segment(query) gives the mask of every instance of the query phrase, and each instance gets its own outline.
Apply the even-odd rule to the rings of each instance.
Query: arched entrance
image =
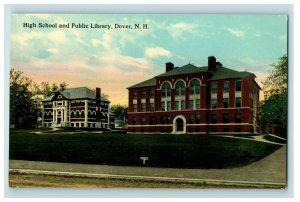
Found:
[[[185,134],[186,132],[186,120],[184,116],[180,115],[178,116],[176,116],[173,120],[173,129],[172,133],[175,134]]]

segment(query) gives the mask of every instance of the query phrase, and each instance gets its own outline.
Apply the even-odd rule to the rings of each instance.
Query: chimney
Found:
[[[219,62],[216,62],[216,66],[221,66],[222,67],[223,66],[221,62],[217,61]]]
[[[216,70],[216,58],[213,56],[209,56],[208,59],[208,71],[213,72]]]
[[[100,101],[101,97],[101,88],[98,88],[97,86],[96,91],[96,99],[99,99]]]
[[[167,63],[166,64],[166,72],[171,71],[174,69],[174,64],[170,62],[169,62]]]

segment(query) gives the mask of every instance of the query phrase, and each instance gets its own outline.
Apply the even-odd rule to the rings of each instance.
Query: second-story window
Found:
[[[240,92],[241,90],[241,81],[239,80],[237,81],[235,81],[235,91]]]
[[[146,91],[142,91],[141,94],[141,99],[145,99],[146,97]]]
[[[175,85],[175,95],[178,96],[184,96],[185,94],[185,85],[183,81],[178,81]]]
[[[195,79],[191,80],[189,88],[190,92],[190,95],[200,94],[200,83],[198,79]]]
[[[211,94],[216,94],[217,92],[217,83],[216,82],[212,82],[211,85]]]
[[[229,91],[229,81],[224,81],[223,86],[223,93],[228,93]]]
[[[155,93],[154,89],[151,89],[150,94],[150,98],[154,98],[155,97]]]
[[[133,99],[137,99],[137,92],[135,90],[133,93]]]
[[[162,97],[170,97],[171,91],[171,87],[170,83],[166,82],[162,85],[161,91]]]

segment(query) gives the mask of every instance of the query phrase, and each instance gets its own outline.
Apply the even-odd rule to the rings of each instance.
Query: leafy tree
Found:
[[[63,82],[59,84],[54,83],[50,84],[48,83],[50,82],[42,82],[40,85],[36,84],[35,83],[35,88],[36,94],[42,97],[41,99],[47,98],[48,97],[54,94],[55,92],[60,91],[66,89],[66,88],[68,85],[67,83]]]
[[[128,107],[126,105],[122,105],[118,104],[117,105],[113,105],[110,107],[111,109],[114,113],[116,118],[123,120],[127,119],[128,115]]]
[[[69,85],[64,82],[58,84],[54,83],[50,84],[47,82],[43,82],[39,85],[35,83],[29,78],[23,75],[23,72],[12,68],[10,71],[10,124],[15,126],[17,128],[27,128],[32,127],[36,125],[39,117],[41,117],[41,100],[52,95],[55,91],[63,90]]]
[[[278,64],[274,63],[270,65],[274,68],[270,73],[266,80],[263,84],[264,85],[263,89],[264,91],[265,99],[267,99],[271,96],[277,94],[286,94],[287,96],[287,89],[288,69],[288,58],[286,54],[283,55],[283,56],[279,58]]]
[[[288,58],[286,54],[279,58],[278,64],[274,64],[270,65],[274,68],[270,73],[266,80],[263,84],[264,84],[263,90],[265,95],[265,100],[261,104],[261,124],[263,129],[267,127],[274,127],[276,134],[281,136],[286,137],[287,133],[287,120],[288,116],[287,112],[288,92],[287,86],[288,72]]]
[[[31,79],[23,75],[23,72],[11,68],[10,73],[10,124],[15,126],[17,128],[24,128],[31,127],[36,124],[39,109],[38,107],[39,103],[34,99],[34,95],[33,90],[34,86]]]

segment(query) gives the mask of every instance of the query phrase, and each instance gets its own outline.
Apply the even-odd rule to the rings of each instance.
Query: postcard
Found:
[[[287,125],[288,15],[212,14],[66,14],[44,13],[11,13],[10,36],[9,176],[9,187],[69,187],[92,188],[195,188],[201,189],[214,188],[287,188]]]

